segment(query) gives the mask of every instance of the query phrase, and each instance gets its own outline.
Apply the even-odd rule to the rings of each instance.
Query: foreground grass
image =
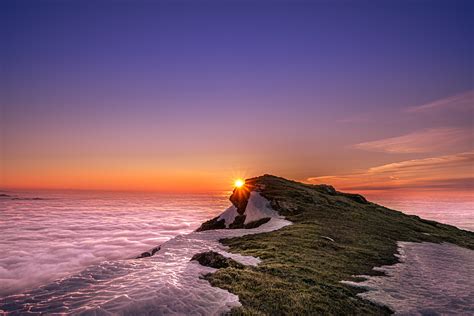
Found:
[[[298,183],[267,175],[248,180],[246,185],[249,190],[258,187],[264,197],[271,201],[272,207],[295,224],[273,232],[221,240],[222,243],[229,246],[231,251],[260,258],[263,262],[256,267],[247,267],[243,269],[228,267],[206,276],[212,285],[228,290],[238,296],[243,306],[232,310],[231,314],[258,315],[276,315],[291,314],[296,315],[333,314],[382,315],[391,313],[389,309],[371,303],[356,296],[359,290],[340,283],[341,280],[354,280],[353,275],[367,274],[374,275],[373,267],[396,263],[397,259],[394,255],[397,250],[396,241],[431,242],[449,242],[474,250],[474,234],[457,228],[397,212],[372,203],[364,203],[364,199],[357,196],[344,195],[325,186],[315,186]]]

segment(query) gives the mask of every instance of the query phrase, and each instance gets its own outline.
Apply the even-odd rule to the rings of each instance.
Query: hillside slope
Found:
[[[356,280],[353,275],[375,275],[374,267],[396,263],[397,241],[428,242],[448,242],[474,250],[474,234],[454,227],[408,215],[369,202],[359,195],[338,192],[326,185],[308,185],[268,175],[246,180],[244,188],[234,190],[231,200],[238,213],[235,217],[236,228],[244,227],[245,211],[250,192],[255,191],[270,201],[273,209],[294,224],[273,232],[221,240],[233,252],[258,257],[263,260],[258,266],[239,269],[231,266],[205,276],[211,284],[237,294],[243,306],[232,310],[233,314],[275,315],[288,314],[390,314],[390,309],[371,303],[356,296],[359,290],[341,283],[342,280]],[[218,217],[202,225],[199,230],[226,228],[224,223]]]

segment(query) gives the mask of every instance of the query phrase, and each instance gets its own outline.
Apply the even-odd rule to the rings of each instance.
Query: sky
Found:
[[[198,191],[228,189],[235,177],[249,177],[268,173],[311,183],[329,183],[343,190],[469,191],[474,183],[473,71],[474,5],[473,1],[249,1],[67,1],[19,1],[0,2],[0,106],[0,188],[88,189],[109,190]]]

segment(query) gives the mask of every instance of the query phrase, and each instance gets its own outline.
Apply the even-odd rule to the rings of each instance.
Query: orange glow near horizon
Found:
[[[16,189],[74,190],[115,191],[171,192],[197,192],[222,191],[231,189],[226,176],[205,171],[171,170],[135,168],[117,170],[116,168],[106,168],[99,170],[91,168],[88,170],[81,170],[62,168],[47,168],[38,172],[32,172],[27,168],[21,171],[13,170],[9,170],[5,172],[5,176],[0,182],[0,188],[5,190]]]
[[[185,168],[162,166],[150,162],[142,161],[138,164],[134,161],[125,161],[121,163],[99,163],[87,162],[87,168],[85,160],[82,166],[77,162],[61,163],[51,161],[43,164],[42,168],[36,163],[16,163],[16,165],[9,164],[8,168],[0,169],[0,189],[5,190],[71,190],[137,192],[200,193],[220,191],[230,191],[234,189],[236,178],[242,181],[250,175],[257,176],[264,172],[257,170],[252,172],[235,168],[228,170],[221,168],[217,170],[211,170],[206,166],[199,168],[192,166]]]

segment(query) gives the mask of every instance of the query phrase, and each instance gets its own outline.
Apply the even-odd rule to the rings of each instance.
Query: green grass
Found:
[[[359,197],[333,192],[324,186],[308,185],[266,175],[246,181],[247,189],[254,189],[258,187],[264,197],[271,201],[272,207],[295,224],[273,232],[221,240],[222,243],[230,247],[230,251],[258,257],[263,261],[256,267],[247,267],[243,269],[225,268],[205,277],[212,285],[225,289],[239,296],[242,307],[234,309],[230,313],[238,315],[282,315],[286,314],[309,315],[321,314],[346,315],[383,315],[391,312],[388,308],[375,305],[356,296],[360,290],[340,283],[341,280],[354,280],[353,275],[367,274],[374,275],[373,267],[396,263],[397,259],[394,255],[397,250],[396,241],[431,242],[449,242],[474,250],[474,234],[449,226],[411,216],[370,203],[363,204]],[[333,238],[333,242],[324,237]]]

